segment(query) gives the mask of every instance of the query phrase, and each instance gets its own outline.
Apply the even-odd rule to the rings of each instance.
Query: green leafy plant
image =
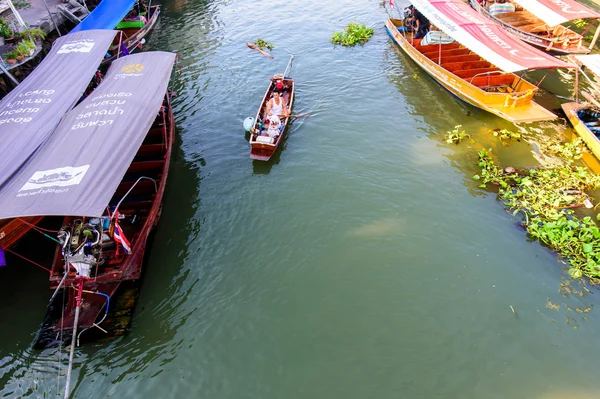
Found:
[[[501,140],[509,140],[513,139],[517,141],[520,141],[521,137],[521,133],[511,131],[507,129],[492,129],[494,130],[490,130],[490,132],[493,136],[497,137]]]
[[[3,58],[7,60],[16,60],[18,55],[15,50],[8,52],[4,54],[3,53]]]
[[[17,56],[22,56],[26,57],[30,55],[32,49],[30,45],[31,42],[26,40],[22,40],[24,41],[19,42],[15,48],[14,50]],[[33,45],[33,48],[35,48],[35,45]]]
[[[264,41],[263,39],[259,38],[253,43],[260,49],[263,50],[267,49],[270,51],[272,51],[275,47],[272,43]]]
[[[30,39],[36,41],[41,39],[41,40],[45,39],[46,35],[47,35],[46,32],[38,28],[34,28],[36,29],[27,29],[19,33],[19,37],[25,39]]]
[[[26,0],[13,0],[13,5],[16,7],[14,8],[26,10],[30,8],[31,6],[30,2]]]
[[[359,24],[355,22],[351,22],[342,32],[334,32],[334,33],[330,41],[335,44],[339,44],[345,46],[354,46],[358,44],[364,44],[370,39],[374,32],[374,30],[365,26],[364,24]]]
[[[574,166],[570,162],[550,167],[531,169],[524,173],[504,173],[494,162],[489,151],[483,149],[478,152],[478,166],[482,168],[480,173],[472,177],[481,182],[480,187],[484,188],[491,184],[498,187],[498,197],[513,214],[521,213],[524,218],[523,225],[531,236],[559,254],[570,265],[569,274],[575,279],[586,275],[593,283],[600,283],[600,229],[590,216],[579,218],[573,209],[585,206],[586,202],[591,206],[587,192],[600,188],[600,176],[581,166]],[[561,144],[555,141],[550,145],[561,157],[566,154],[566,161],[572,160],[572,147],[578,143]]]
[[[571,163],[575,160],[581,159],[583,153],[588,152],[587,148],[581,138],[577,138],[571,142],[563,143],[557,142],[556,140],[552,140],[540,143],[540,150],[548,155],[557,157],[568,163]]]
[[[463,140],[470,137],[462,127],[462,125],[456,125],[453,130],[446,133],[445,138],[447,143],[452,144],[458,144]]]
[[[571,21],[576,27],[580,29],[586,26],[587,24],[587,22],[585,20],[581,19],[577,19],[572,21]]]
[[[7,38],[12,37],[14,33],[10,26],[10,24],[6,21],[4,19],[0,18],[0,36]]]

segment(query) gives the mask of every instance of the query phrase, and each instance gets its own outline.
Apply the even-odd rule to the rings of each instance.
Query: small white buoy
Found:
[[[248,117],[244,120],[243,125],[244,129],[246,132],[250,132],[254,124],[254,118],[252,117]]]

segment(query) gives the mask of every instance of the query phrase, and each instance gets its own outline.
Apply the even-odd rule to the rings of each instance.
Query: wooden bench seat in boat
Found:
[[[476,86],[482,88],[493,87],[510,86],[513,84],[515,77],[511,74],[494,74],[490,75],[483,75],[468,79],[465,80]]]
[[[456,49],[452,49],[446,50],[442,49],[441,54],[442,58],[450,56],[461,55],[466,55],[471,54],[470,50],[466,48],[454,48]],[[441,51],[437,50],[436,51],[432,51],[421,53],[428,58],[435,60],[436,58],[440,56],[440,52]]]
[[[490,68],[492,64],[487,61],[483,60],[462,62],[443,62],[445,61],[442,57],[442,62],[441,66],[447,70],[454,73],[455,72],[468,70],[483,69]]]
[[[476,61],[480,61],[481,57],[476,54],[464,54],[466,55],[441,56],[442,64],[448,63],[459,62]],[[439,54],[438,55],[429,57],[434,62],[438,63],[439,57],[440,59]]]
[[[500,71],[500,69],[495,67],[490,67],[486,68],[481,68],[473,69],[458,71],[452,72],[458,77],[462,78],[468,82],[469,82],[471,81],[469,80],[477,75],[487,74],[485,73],[491,72]]]
[[[415,39],[415,41],[413,45],[418,51],[422,53],[433,52],[439,52],[441,46],[443,51],[444,50],[448,50],[457,49],[461,47],[460,43],[455,42],[441,45],[439,44],[433,44],[424,46],[420,46],[422,45],[416,43],[416,41],[421,39]]]
[[[127,174],[155,170],[162,170],[164,166],[165,161],[163,158],[162,160],[148,161],[136,162],[132,163],[127,171]]]

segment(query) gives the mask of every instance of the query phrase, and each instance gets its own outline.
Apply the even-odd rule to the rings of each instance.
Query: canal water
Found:
[[[554,254],[526,237],[517,218],[506,212],[493,193],[478,188],[471,176],[476,173],[476,149],[491,147],[499,163],[516,167],[538,165],[537,142],[549,136],[570,134],[564,119],[519,128],[458,101],[440,87],[393,45],[382,24],[389,15],[381,0],[274,0],[266,2],[247,0],[169,0],[164,3],[160,25],[148,40],[145,49],[174,51],[180,55],[180,72],[173,77],[178,139],[161,220],[153,243],[131,334],[113,340],[83,346],[76,351],[75,398],[279,398],[550,399],[588,399],[600,397],[595,341],[600,327],[597,288],[571,281]],[[0,394],[2,398],[55,398],[63,389],[67,354],[65,349],[33,350],[32,345],[49,297],[45,272],[25,264],[1,269]],[[283,72],[291,53],[298,94],[293,113],[311,114],[294,121],[278,155],[269,163],[251,162],[241,122],[255,113],[271,75]],[[375,35],[364,47],[344,48],[329,44],[332,33],[354,20],[373,26]],[[527,137],[506,147],[488,132],[496,128],[517,129]],[[574,79],[562,73],[546,77],[549,89],[566,96]],[[444,143],[444,133],[461,124],[474,140],[457,146]],[[275,44],[274,59],[267,59],[244,45],[259,38]],[[559,107],[548,93],[537,98],[552,108]],[[36,248],[35,253],[52,250],[52,244]]]

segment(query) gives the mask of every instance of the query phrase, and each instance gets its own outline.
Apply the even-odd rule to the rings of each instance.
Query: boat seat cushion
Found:
[[[257,136],[256,139],[257,142],[261,143],[265,143],[272,144],[274,139],[268,136]]]
[[[137,28],[141,28],[146,24],[142,21],[122,21],[116,26],[116,29]]]

